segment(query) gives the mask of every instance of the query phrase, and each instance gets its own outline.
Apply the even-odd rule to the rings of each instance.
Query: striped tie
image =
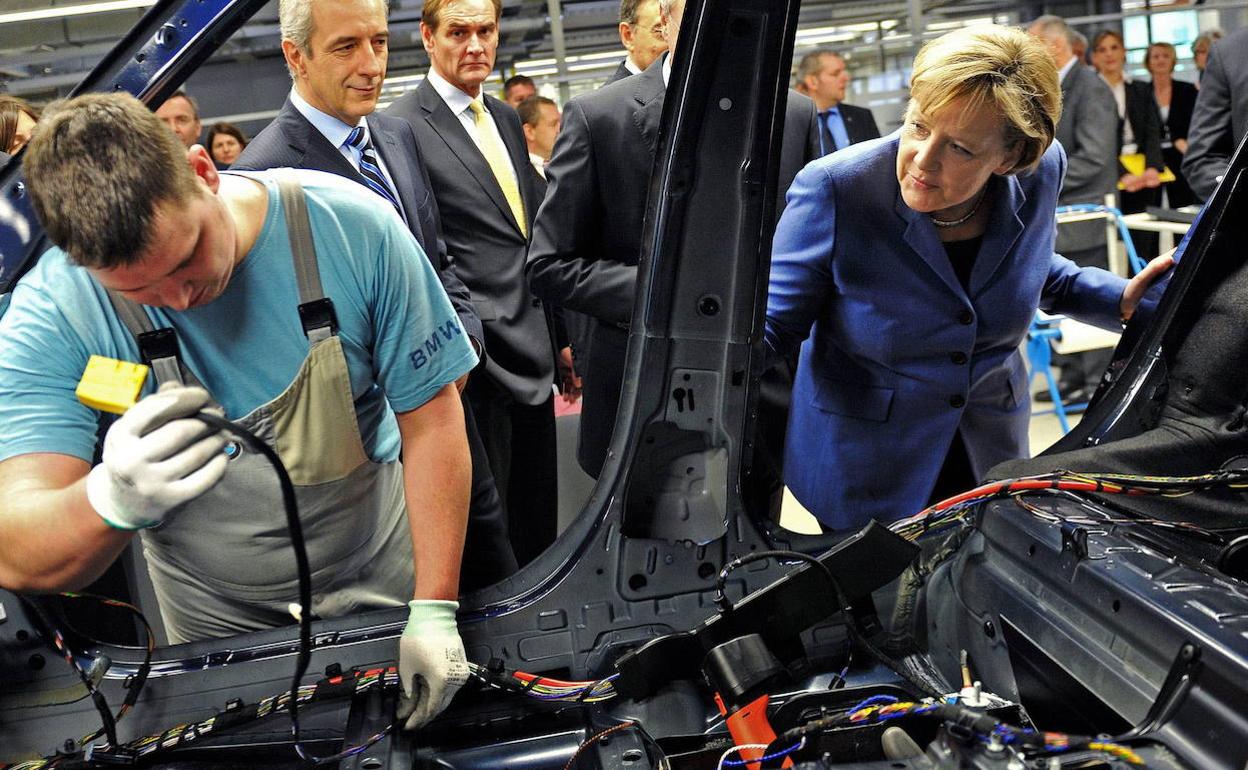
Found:
[[[392,188],[380,169],[375,151],[364,125],[357,125],[351,132],[347,139],[346,144],[360,151],[360,159],[359,170],[364,179],[367,186],[392,204],[401,217],[405,219],[402,209]]]
[[[523,235],[527,238],[528,234],[524,205],[515,175],[497,138],[488,125],[483,105],[479,100],[473,100],[470,104],[470,108],[474,114],[474,122],[481,149],[506,199]]]

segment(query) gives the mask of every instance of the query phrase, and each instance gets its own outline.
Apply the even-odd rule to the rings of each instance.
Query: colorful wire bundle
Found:
[[[1058,753],[1081,749],[1109,754],[1131,764],[1144,764],[1143,759],[1128,747],[1106,741],[1099,741],[1092,738],[1011,726],[997,721],[989,716],[940,702],[917,702],[899,701],[894,696],[880,695],[862,701],[841,714],[819,722],[826,722],[825,728],[846,724],[861,724],[878,723],[907,716],[933,716],[971,728],[985,743],[994,740],[1005,746],[1015,746],[1046,753]],[[804,734],[812,725],[806,725],[798,729]]]
[[[88,762],[94,757],[102,761],[107,757],[126,757],[128,762],[148,758],[158,753],[175,749],[226,729],[291,710],[291,691],[285,690],[279,694],[267,697],[250,706],[236,705],[198,722],[179,724],[160,733],[139,738],[115,748],[111,746],[90,747],[86,756]],[[342,675],[300,687],[295,695],[297,705],[340,697],[358,696],[378,687],[397,691],[400,685],[397,668],[374,668],[349,675]],[[315,758],[315,764],[337,762],[362,752],[390,733],[394,727],[393,723],[360,745],[348,747],[331,756]],[[28,761],[6,766],[0,765],[0,770],[50,770],[68,758],[61,756]]]
[[[541,700],[586,703],[596,703],[615,698],[617,694],[613,684],[618,674],[594,681],[568,681],[539,676],[521,671],[507,672],[496,672],[487,667],[469,662],[470,671],[482,681],[496,688],[528,695]]]
[[[1177,497],[1215,488],[1248,489],[1248,471],[1227,469],[1193,476],[1159,476],[1101,473],[1084,473],[1062,470],[1047,474],[992,482],[936,503],[910,517],[889,524],[890,529],[908,540],[914,540],[922,535],[957,525],[977,505],[989,499],[1012,497],[1027,493],[1061,491],[1087,493]]]

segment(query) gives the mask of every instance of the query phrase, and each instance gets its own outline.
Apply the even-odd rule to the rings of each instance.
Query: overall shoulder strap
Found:
[[[136,341],[142,360],[152,368],[158,387],[168,382],[202,387],[202,383],[184,364],[181,358],[176,334],[173,329],[168,327],[156,329],[140,306],[115,292],[108,290],[108,296],[116,313]]]
[[[338,327],[332,301],[324,296],[303,188],[291,173],[281,173],[277,179],[279,192],[287,226],[300,301],[299,313],[304,332],[311,344],[334,335]]]

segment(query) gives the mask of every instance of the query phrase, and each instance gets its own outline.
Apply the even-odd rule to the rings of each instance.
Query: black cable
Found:
[[[828,567],[818,559],[805,553],[787,550],[767,550],[753,553],[734,559],[723,566],[717,578],[715,602],[723,613],[728,613],[733,609],[724,589],[727,577],[733,571],[750,563],[771,558],[787,558],[804,561],[821,570],[833,588],[842,611],[847,611],[848,606],[843,600],[844,596],[840,589],[839,584]]]
[[[724,590],[726,578],[734,570],[753,562],[769,558],[789,558],[803,561],[815,565],[831,586],[839,610],[844,618],[851,639],[882,664],[899,675],[923,694],[939,698],[944,694],[928,682],[924,681],[907,670],[868,639],[853,611],[852,606],[836,577],[822,561],[805,553],[787,550],[766,550],[736,558],[724,565],[717,578],[715,601],[724,614],[733,610]]]
[[[82,682],[101,720],[103,733],[107,736],[110,745],[118,746],[115,718],[103,694],[98,691],[85,671],[78,665],[64,640],[63,635],[39,603],[28,598],[26,602],[35,612],[46,629],[52,636],[53,645]],[[93,735],[99,736],[99,731]]]
[[[249,448],[265,457],[277,473],[281,489],[287,523],[295,556],[298,581],[298,599],[301,610],[299,614],[299,645],[295,670],[292,678],[289,700],[289,711],[295,750],[304,761],[317,762],[319,758],[306,753],[300,743],[300,728],[297,711],[298,690],[309,665],[311,652],[311,573],[293,484],[281,459],[267,443],[248,430],[216,414],[200,410],[194,417],[212,427],[240,438]]]
[[[123,685],[126,695],[121,706],[114,717],[114,721],[120,721],[135,705],[143,689],[151,669],[151,665],[155,647],[155,635],[145,615],[136,607],[128,603],[95,594],[82,592],[63,592],[60,596],[72,599],[90,599],[103,605],[120,608],[130,613],[140,621],[145,631],[146,642],[143,661],[138,670],[126,679]],[[105,731],[101,729],[79,741],[79,745],[86,745],[100,736]],[[103,643],[82,633],[67,622],[67,627],[76,634],[98,645]],[[110,745],[117,746],[115,740],[110,740]]]
[[[393,722],[363,745],[345,748],[332,755],[319,757],[305,750],[300,741],[300,725],[297,712],[298,690],[309,665],[311,653],[311,573],[293,484],[282,460],[268,444],[250,431],[214,413],[201,411],[192,416],[212,427],[238,437],[250,448],[264,456],[278,475],[291,542],[295,555],[298,580],[299,619],[299,647],[289,695],[289,710],[295,751],[302,760],[318,765],[334,763],[360,752],[393,730],[398,722]]]

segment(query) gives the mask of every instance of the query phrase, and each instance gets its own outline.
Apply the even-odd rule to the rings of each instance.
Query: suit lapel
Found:
[[[505,218],[515,226],[518,235],[520,230],[503,193],[487,161],[463,126],[431,84],[426,80],[419,88],[420,103],[425,112],[425,118]]]
[[[410,223],[418,219],[418,202],[410,166],[405,157],[395,133],[373,115],[366,118],[374,145],[395,187],[395,191],[403,207],[404,213]],[[418,231],[419,227],[415,227],[412,232]]]
[[[284,110],[289,109],[286,119],[290,122],[291,129],[288,133],[288,146],[298,157],[294,167],[331,172],[348,178],[360,184],[365,184],[365,180],[354,167],[342,154],[338,148],[332,146],[328,140],[288,102]]]
[[[898,186],[895,201],[895,212],[907,225],[902,238],[949,287],[957,296],[965,296],[966,293],[954,272],[947,254],[937,235],[935,228],[928,220],[926,216],[909,208],[905,203]]]
[[[658,141],[663,109],[665,89],[662,77],[662,57],[634,79],[636,83],[634,97],[638,105],[633,117],[636,125],[652,156],[657,154]]]
[[[994,177],[989,180],[990,188],[986,193],[988,199],[985,204],[995,204],[969,281],[969,292],[972,297],[976,296],[1002,264],[1024,230],[1024,225],[1018,213],[1027,200],[1016,177],[1012,176]]]
[[[854,113],[845,107],[841,107],[840,111],[842,119],[845,125],[847,136],[851,144],[859,142]]]

